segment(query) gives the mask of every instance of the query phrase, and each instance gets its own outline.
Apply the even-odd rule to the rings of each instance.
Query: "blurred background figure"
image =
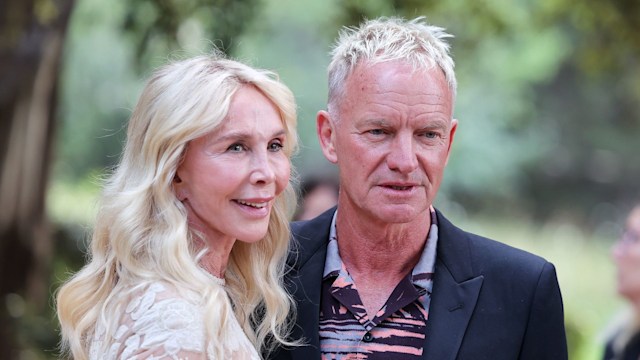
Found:
[[[622,235],[612,248],[612,254],[617,270],[617,292],[631,304],[631,315],[624,316],[620,324],[615,330],[612,337],[608,340],[604,356],[604,360],[624,360],[631,359],[636,360],[640,359],[640,202],[632,210],[627,217]]]
[[[337,204],[339,188],[338,182],[335,176],[325,175],[322,176],[316,175],[305,177],[300,185],[299,195],[300,199],[298,208],[293,220],[308,220],[313,218]]]

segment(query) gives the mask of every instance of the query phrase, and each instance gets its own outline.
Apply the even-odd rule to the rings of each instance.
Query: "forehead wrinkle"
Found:
[[[367,88],[370,92],[369,95],[382,95],[388,97],[398,96],[402,99],[419,99],[424,98],[424,100],[419,101],[415,101],[415,103],[408,105],[417,105],[421,104],[430,105],[436,105],[434,104],[449,102],[450,96],[450,92],[444,92],[444,93],[425,88],[419,93],[410,93],[408,94],[401,91],[403,90],[398,91],[389,89],[383,84],[375,83],[373,84],[365,85],[362,89],[362,93],[359,90],[360,96],[367,96],[366,92]]]
[[[413,117],[428,115],[441,115],[446,118],[446,114],[449,110],[447,103],[429,103],[421,102],[412,104],[408,104],[402,100],[395,101],[392,99],[386,99],[389,101],[382,102],[371,100],[365,102],[370,105],[365,114],[366,115],[372,113],[376,116],[385,119],[389,117],[392,117],[399,113],[403,113],[406,108],[411,112],[402,116],[413,114]],[[381,110],[389,112],[385,114],[380,114]]]
[[[251,112],[249,114],[243,113],[244,114],[229,113],[226,118],[227,123],[223,126],[223,128],[226,126],[231,126],[238,119],[247,118],[255,120],[255,119],[259,118],[261,114],[260,109],[257,108],[252,106],[251,109],[247,109]]]
[[[442,106],[446,105],[448,97],[446,94],[443,94],[428,92],[416,94],[406,94],[401,92],[395,91],[386,91],[380,90],[373,93],[376,95],[383,95],[389,97],[400,97],[402,100],[399,100],[406,103],[404,100],[409,99],[413,100],[412,102],[405,105],[413,106],[417,105],[434,106]]]

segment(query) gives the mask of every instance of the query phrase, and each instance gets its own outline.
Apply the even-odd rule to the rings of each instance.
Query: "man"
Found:
[[[506,359],[567,359],[561,296],[553,265],[538,256],[459,230],[432,206],[441,182],[457,127],[457,120],[452,118],[456,81],[444,29],[426,25],[421,17],[412,21],[383,18],[366,22],[356,29],[346,29],[338,40],[329,69],[329,92],[328,109],[317,114],[317,132],[324,155],[340,169],[340,188],[338,206],[312,220],[293,224],[293,230],[297,248],[290,259],[292,268],[287,280],[298,307],[293,336],[304,340],[306,345],[295,348],[278,350],[275,359]]]

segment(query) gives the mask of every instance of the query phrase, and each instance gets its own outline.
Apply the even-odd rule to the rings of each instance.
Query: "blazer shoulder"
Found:
[[[287,263],[291,266],[297,268],[301,267],[316,253],[327,246],[331,222],[336,209],[335,207],[313,219],[305,221],[297,221],[291,223],[291,244]]]
[[[524,266],[543,267],[547,262],[547,260],[540,256],[504,243],[478,235],[471,233],[466,233],[469,239],[469,244],[476,257],[487,259],[492,259],[494,262],[499,264],[503,262],[506,263],[519,266]]]
[[[439,218],[440,234],[438,244],[438,256],[448,265],[455,267],[461,262],[466,261],[471,268],[470,271],[475,274],[492,274],[515,278],[522,278],[522,276],[533,277],[537,279],[546,267],[554,266],[542,257],[495,240],[465,231],[453,225],[439,213]]]

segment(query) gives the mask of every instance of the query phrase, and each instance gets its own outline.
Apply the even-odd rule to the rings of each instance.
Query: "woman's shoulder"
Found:
[[[133,311],[132,308],[136,308],[141,311],[148,310],[150,305],[165,302],[175,302],[189,304],[195,307],[201,306],[202,298],[195,290],[187,288],[162,280],[156,280],[144,283],[137,286],[130,292],[128,304],[127,308],[125,312]]]
[[[98,331],[96,335],[97,341],[106,341],[110,343],[108,359],[123,358],[127,359],[131,357],[144,358],[151,356],[173,356],[186,353],[198,359],[197,354],[203,354],[205,346],[204,329],[204,324],[202,316],[202,306],[195,292],[178,288],[168,282],[154,281],[137,287],[128,295],[121,312],[118,324],[111,336],[106,336]]]
[[[201,295],[192,290],[177,287],[169,283],[161,282],[155,282],[145,287],[143,291],[130,302],[125,312],[131,318],[132,328],[136,335],[140,335],[140,339],[134,341],[140,349],[131,354],[143,359],[152,354],[157,359],[158,350],[172,358],[187,359],[206,359],[206,354],[212,357],[215,352],[211,342],[207,343],[205,336],[205,302]],[[232,312],[229,312],[224,320],[228,334],[224,344],[220,344],[226,354],[224,358],[243,359],[259,359],[258,355],[241,328]]]
[[[178,315],[185,316],[189,313],[197,312],[201,311],[202,305],[202,300],[195,291],[180,288],[168,282],[160,281],[154,281],[139,287],[131,293],[124,312],[125,315],[130,317],[134,320],[150,316],[158,316],[162,317]],[[182,312],[175,314],[171,309],[183,309]]]

